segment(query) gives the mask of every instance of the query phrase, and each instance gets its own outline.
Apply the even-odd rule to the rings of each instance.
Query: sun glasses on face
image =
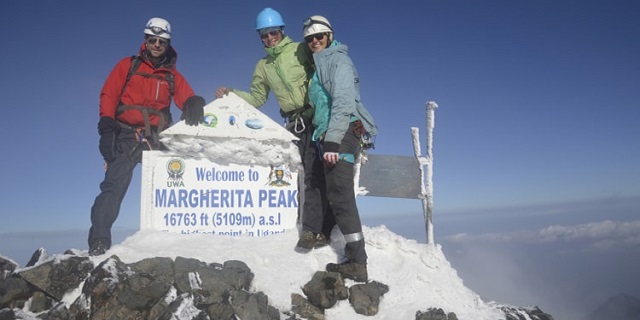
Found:
[[[163,38],[157,37],[148,37],[146,40],[147,44],[151,45],[155,45],[159,40],[160,45],[163,46],[167,46],[168,42],[168,40]]]
[[[269,35],[273,37],[279,36],[280,32],[279,30],[273,30],[271,31],[267,31],[260,33],[260,38],[263,39],[267,39]]]
[[[310,35],[304,38],[307,43],[309,43],[313,42],[314,39],[319,41],[323,39],[324,38],[326,34],[325,33],[322,33],[318,34]]]

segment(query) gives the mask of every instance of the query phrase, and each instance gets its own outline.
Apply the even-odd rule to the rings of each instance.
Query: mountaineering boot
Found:
[[[325,234],[321,233],[317,234],[317,235],[315,243],[314,248],[320,248],[329,245],[330,241],[328,237]]]
[[[101,240],[96,240],[98,241],[93,242],[90,247],[88,252],[90,256],[96,256],[104,254],[109,248],[107,246],[105,242]]]
[[[326,271],[333,272],[337,272],[341,274],[344,278],[351,279],[357,282],[367,282],[368,276],[366,264],[362,263],[352,262],[345,262],[340,264],[330,263],[326,265]]]
[[[298,241],[294,250],[297,252],[301,253],[305,253],[309,252],[313,248],[316,243],[316,239],[317,235],[311,231],[303,231]]]

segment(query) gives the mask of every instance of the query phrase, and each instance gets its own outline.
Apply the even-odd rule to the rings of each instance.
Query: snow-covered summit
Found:
[[[243,261],[255,276],[251,284],[250,292],[263,292],[268,298],[268,303],[282,312],[292,309],[292,294],[304,295],[302,288],[317,271],[323,271],[326,264],[341,259],[345,242],[337,227],[331,237],[332,242],[330,246],[314,250],[306,254],[297,253],[293,249],[297,240],[297,232],[287,232],[262,238],[245,236],[237,237],[215,236],[200,234],[183,235],[152,230],[139,231],[113,247],[102,256],[88,257],[95,267],[115,255],[124,263],[130,264],[149,258],[161,257],[175,259],[179,257],[200,260],[208,264],[236,260]],[[441,308],[447,313],[454,312],[460,320],[494,320],[505,319],[505,314],[494,304],[485,302],[475,293],[464,285],[462,281],[446,259],[440,246],[417,243],[395,234],[383,226],[373,228],[363,227],[369,259],[368,266],[370,280],[386,284],[390,289],[382,298],[376,316],[357,315],[347,300],[338,302],[334,307],[325,310],[325,319],[414,319],[417,311],[423,311],[432,308]],[[56,254],[49,257],[43,256],[32,269],[52,259],[59,265],[62,261],[79,256],[87,257],[86,250],[71,249],[75,255]],[[72,305],[82,294],[81,286],[77,289],[66,293],[61,300],[68,306]],[[29,319],[28,305],[23,311],[24,319]],[[350,286],[357,283],[347,280],[346,284]],[[17,267],[16,273],[22,271]]]

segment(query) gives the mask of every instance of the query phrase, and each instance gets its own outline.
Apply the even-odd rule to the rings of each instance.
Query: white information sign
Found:
[[[142,168],[141,217],[141,229],[151,229],[184,234],[201,233],[215,235],[262,237],[283,232],[296,226],[298,207],[297,172],[291,170],[285,165],[274,167],[252,165],[220,164],[213,162],[207,158],[191,158],[165,151],[145,151],[143,157]]]

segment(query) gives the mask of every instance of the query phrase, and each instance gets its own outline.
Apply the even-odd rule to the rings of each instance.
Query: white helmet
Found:
[[[167,20],[160,18],[156,17],[150,19],[145,26],[144,33],[148,35],[157,36],[166,39],[171,39],[171,28],[170,24]]]
[[[333,29],[329,21],[324,17],[319,15],[315,15],[308,18],[303,21],[303,37],[308,37],[306,36],[322,33],[333,33]]]

